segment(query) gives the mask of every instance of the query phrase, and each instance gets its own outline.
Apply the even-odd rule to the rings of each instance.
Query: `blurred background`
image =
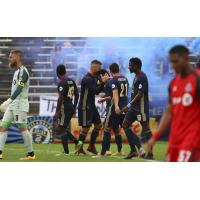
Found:
[[[56,85],[58,81],[56,75],[55,70],[58,64],[65,64],[66,66],[68,76],[74,79],[80,88],[81,79],[87,72],[89,68],[91,60],[96,59],[100,60],[103,64],[103,68],[107,69],[112,62],[116,62],[120,65],[121,73],[128,77],[131,88],[134,75],[129,73],[128,67],[129,59],[132,57],[138,57],[142,59],[143,63],[143,70],[147,75],[149,80],[150,116],[158,122],[164,110],[167,100],[167,90],[170,79],[174,76],[168,61],[168,52],[171,47],[176,44],[184,44],[190,49],[191,53],[190,57],[191,63],[194,67],[199,62],[200,42],[200,38],[194,37],[168,37],[155,37],[151,38],[147,37],[143,38],[139,37],[122,37],[118,38],[114,37],[105,38],[97,37],[92,37],[88,38],[84,37],[60,37],[56,38],[52,37],[10,37],[6,38],[0,38],[0,102],[2,102],[10,96],[11,83],[14,71],[8,67],[7,57],[11,49],[20,49],[24,54],[24,65],[28,68],[30,75],[30,91],[29,95],[30,107],[30,116],[36,115],[41,116],[41,114],[47,116],[52,115],[55,108],[57,93]],[[102,117],[105,114],[104,109],[101,105],[97,105]],[[47,108],[51,107],[51,114],[45,114],[43,108]],[[40,128],[36,128],[35,130],[40,130]]]
[[[125,74],[128,78],[131,86],[134,74],[130,75],[128,69],[128,62],[131,57],[140,57],[143,62],[143,71],[147,74],[149,79],[150,101],[150,112],[151,116],[157,116],[161,115],[166,103],[167,89],[169,81],[173,75],[173,73],[168,62],[168,51],[174,44],[183,44],[188,46],[191,51],[191,64],[195,65],[199,58],[200,46],[200,38],[92,38],[76,38],[72,37],[60,38],[40,38],[19,37],[15,38],[0,38],[0,102],[1,102],[8,98],[10,94],[11,80],[14,72],[8,66],[7,56],[11,49],[19,49],[23,51],[24,55],[24,64],[28,67],[31,81],[29,98],[30,102],[30,114],[39,114],[39,100],[41,95],[48,95],[52,96],[57,95],[56,87],[57,79],[55,71],[57,65],[62,63],[66,65],[68,75],[76,81],[79,86],[82,77],[88,70],[91,60],[98,59],[103,62],[103,67],[107,68],[112,62],[116,62],[120,65],[122,74]]]

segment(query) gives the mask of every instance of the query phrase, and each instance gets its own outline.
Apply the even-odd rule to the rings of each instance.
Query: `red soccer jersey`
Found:
[[[183,79],[180,75],[176,75],[172,81],[169,87],[169,100],[172,107],[172,120],[170,132],[169,144],[169,148],[173,148],[186,149],[191,150],[196,148],[200,148],[200,102],[199,87],[200,89],[199,81],[197,81],[197,76],[198,72],[193,72]]]

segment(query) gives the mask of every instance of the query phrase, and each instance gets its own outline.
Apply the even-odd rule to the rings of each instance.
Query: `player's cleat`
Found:
[[[106,151],[105,155],[107,156],[111,156],[112,154],[112,152],[110,151]]]
[[[154,159],[153,154],[154,153],[147,153],[147,156],[146,154],[145,159],[153,160]]]
[[[24,159],[24,161],[27,160],[36,160],[36,156],[35,155],[31,156],[32,155],[27,155],[26,157],[22,158],[19,159],[23,161]]]
[[[75,154],[80,155],[86,155],[86,152],[82,149],[81,149]]]
[[[79,152],[82,148],[83,146],[83,142],[82,141],[78,141],[78,143],[79,144],[75,145],[76,153],[79,154]]]
[[[125,153],[122,151],[118,152],[116,152],[111,155],[113,156],[125,156]]]
[[[138,153],[136,152],[132,152],[128,154],[124,159],[132,159],[134,157],[138,157]]]
[[[94,156],[91,157],[94,158],[103,158],[107,156],[105,155],[98,154]]]
[[[0,160],[4,159],[3,158],[3,154],[0,154]]]
[[[142,147],[139,151],[139,157],[141,158],[145,158],[146,157],[146,153],[144,149]]]
[[[99,154],[98,153],[95,146],[89,146],[87,149],[87,151],[95,155]]]

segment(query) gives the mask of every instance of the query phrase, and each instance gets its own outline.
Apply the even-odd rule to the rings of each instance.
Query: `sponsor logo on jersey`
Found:
[[[174,105],[178,105],[176,104],[182,103],[183,106],[190,106],[192,104],[193,100],[193,98],[191,94],[187,93],[186,93],[181,97],[173,97],[172,100],[172,104]]]
[[[28,118],[28,129],[32,135],[33,137],[33,142],[39,144],[43,144],[50,143],[52,139],[52,118],[50,117],[35,116]]]
[[[142,84],[139,84],[139,89],[141,89],[142,88]]]

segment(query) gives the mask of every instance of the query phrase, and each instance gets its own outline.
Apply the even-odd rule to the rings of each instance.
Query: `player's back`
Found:
[[[128,91],[129,85],[128,81],[126,77],[122,75],[118,76],[113,77],[110,81],[109,80],[112,90],[116,88],[118,89],[119,100],[119,104],[118,102],[120,108],[122,108],[127,105],[128,101]]]
[[[172,107],[172,122],[170,132],[170,147],[175,148],[183,148],[188,149],[196,147],[200,148],[200,136],[199,131],[200,125],[199,121],[200,117],[200,84],[197,80],[197,76],[192,71],[187,77],[183,78],[178,74],[171,82],[169,87],[169,91],[170,103]]]
[[[81,82],[81,88],[80,99],[78,108],[83,110],[90,109],[90,108],[95,106],[95,92],[91,89],[96,86],[97,82],[96,78],[89,73],[87,73],[83,78]]]
[[[60,95],[62,96],[64,104],[73,104],[73,99],[75,94],[75,90],[77,89],[76,83],[71,79],[67,77],[64,77],[58,84],[58,88],[57,88]]]

